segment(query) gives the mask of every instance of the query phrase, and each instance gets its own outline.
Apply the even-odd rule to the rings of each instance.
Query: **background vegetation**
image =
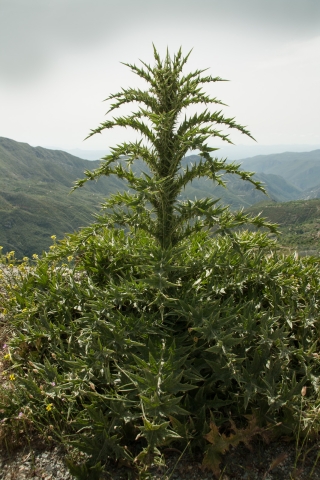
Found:
[[[320,252],[320,199],[315,199],[311,200],[298,200],[286,203],[266,202],[262,202],[249,208],[245,211],[255,215],[260,213],[270,221],[279,224],[280,232],[278,239],[279,246],[288,247],[292,250],[296,250],[301,255],[310,255],[319,256]]]

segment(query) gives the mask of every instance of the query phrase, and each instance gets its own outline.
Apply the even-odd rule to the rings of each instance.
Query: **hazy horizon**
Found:
[[[288,152],[307,152],[320,149],[320,144],[316,145],[242,145],[228,146],[219,148],[216,153],[216,156],[221,157],[227,157],[231,160],[240,160],[245,158],[263,155],[278,154]],[[91,160],[96,160],[108,154],[108,151],[100,150],[70,149],[59,149],[67,152],[84,159]],[[186,155],[196,154],[196,153],[191,152]],[[46,147],[44,148],[57,149],[53,147]]]
[[[239,160],[251,157],[263,155],[278,154],[288,152],[308,152],[316,150],[320,150],[320,143],[315,145],[305,144],[295,144],[287,145],[283,144],[275,145],[232,145],[220,146],[216,153],[216,157],[226,157],[231,160]],[[82,159],[89,160],[99,160],[110,152],[108,149],[98,149],[66,148],[55,145],[46,145],[32,144],[28,142],[21,142],[18,138],[10,139],[21,143],[26,143],[33,147],[40,147],[52,150],[64,151]],[[196,152],[188,152],[186,156],[198,153]]]

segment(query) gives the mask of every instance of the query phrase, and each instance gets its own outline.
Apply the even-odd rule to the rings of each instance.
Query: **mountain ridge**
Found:
[[[81,159],[62,150],[54,150],[41,147],[32,147],[26,143],[0,137],[0,243],[6,251],[15,250],[18,256],[31,255],[48,249],[51,243],[51,234],[60,237],[94,221],[93,214],[97,213],[106,196],[126,188],[125,182],[113,176],[101,179],[97,182],[87,182],[84,188],[69,195],[71,188],[76,180],[84,177],[84,171],[96,169],[100,164],[99,160],[92,161]],[[243,207],[247,208],[265,199],[264,195],[247,182],[240,180],[234,175],[225,176],[228,184],[227,190],[208,181],[195,179],[181,195],[180,200],[210,196],[221,199],[221,203],[228,204],[235,209]],[[269,199],[280,201],[289,201],[311,195],[310,187],[315,195],[317,186],[308,185],[308,189],[304,190],[292,184],[288,179],[293,177],[287,167],[286,178],[272,172],[266,163],[267,159],[263,157],[263,162],[257,162],[265,171],[256,174],[256,178],[264,182],[269,192]],[[184,165],[200,160],[196,155],[185,158]],[[303,166],[305,185],[309,176],[307,165]],[[239,162],[246,167],[255,157]],[[137,171],[141,172],[143,163],[138,161],[136,167]],[[319,155],[319,168],[320,166],[320,150],[316,150],[314,155]],[[311,166],[317,167],[317,162],[313,158]],[[297,167],[297,152],[294,156],[294,163]],[[283,171],[277,164],[274,170]]]
[[[257,174],[262,173],[268,174],[271,173],[279,175],[294,186],[302,191],[319,185],[320,171],[320,149],[317,149],[310,152],[286,152],[277,154],[265,155],[260,155],[253,157],[241,159],[239,162],[244,170],[254,170]]]

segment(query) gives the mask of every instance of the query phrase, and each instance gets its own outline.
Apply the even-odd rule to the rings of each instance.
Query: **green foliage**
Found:
[[[16,418],[21,411],[45,436],[52,436],[88,454],[87,470],[116,459],[135,462],[143,472],[149,464],[162,460],[161,447],[170,443],[184,447],[189,441],[191,450],[201,449],[205,455],[204,465],[216,471],[222,451],[219,447],[209,447],[210,417],[223,436],[225,423],[233,419],[240,431],[250,432],[244,423],[245,414],[252,414],[257,422],[256,434],[271,429],[274,435],[297,433],[301,412],[301,388],[308,387],[304,399],[302,432],[316,433],[320,425],[313,410],[319,403],[319,325],[317,313],[319,306],[319,263],[313,258],[298,260],[273,254],[265,234],[243,233],[231,238],[198,233],[168,252],[165,263],[155,241],[143,232],[132,234],[117,230],[104,230],[89,236],[88,229],[66,238],[19,281],[19,294],[11,307],[15,333],[10,342],[10,360],[6,379],[14,373],[10,395],[0,406],[2,418]],[[73,263],[60,264],[68,256]]]
[[[111,109],[135,100],[145,105],[132,115],[108,121],[93,133],[118,125],[130,126],[147,137],[150,148],[140,143],[118,145],[97,171],[87,174],[87,178],[113,174],[125,179],[136,193],[116,194],[106,203],[107,215],[94,224],[54,244],[48,253],[32,262],[25,260],[22,271],[6,284],[13,333],[8,343],[0,402],[1,428],[7,428],[21,418],[26,419],[47,438],[53,438],[87,455],[85,464],[79,465],[69,458],[69,469],[80,479],[96,477],[112,460],[134,464],[141,478],[148,478],[150,465],[163,463],[163,448],[169,444],[203,454],[203,466],[218,474],[221,455],[232,445],[249,444],[255,435],[316,434],[319,430],[319,420],[314,410],[319,406],[319,262],[313,258],[300,260],[293,256],[284,257],[272,251],[275,246],[266,233],[235,232],[234,228],[247,223],[275,228],[259,217],[249,217],[242,212],[232,213],[212,199],[178,202],[178,194],[190,180],[205,175],[221,184],[220,172],[233,173],[261,188],[248,174],[211,156],[212,149],[205,143],[209,135],[229,139],[214,127],[215,123],[249,133],[231,119],[225,119],[220,112],[212,114],[207,110],[177,124],[180,111],[190,104],[222,102],[206,97],[200,86],[220,78],[204,77],[200,71],[182,77],[181,70],[187,60],[179,51],[172,61],[169,56],[162,63],[155,50],[156,67],[130,67],[151,85],[148,91],[128,89],[111,97],[116,100]],[[189,148],[198,148],[201,153],[200,163],[182,170],[180,162]],[[148,164],[151,174],[134,175],[129,163],[139,156]]]

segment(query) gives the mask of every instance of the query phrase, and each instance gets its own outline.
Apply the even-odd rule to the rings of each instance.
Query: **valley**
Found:
[[[70,194],[72,186],[77,179],[84,177],[84,171],[98,168],[100,160],[91,161],[82,159],[60,150],[52,150],[39,147],[32,147],[27,144],[0,137],[0,244],[5,252],[15,250],[17,258],[39,254],[48,249],[52,242],[51,236],[56,235],[57,239],[63,238],[66,233],[70,233],[93,222],[94,214],[98,213],[105,198],[111,194],[126,189],[125,183],[114,177],[103,178],[96,182],[87,182],[85,186]],[[262,155],[238,161],[244,170],[256,171],[255,177],[265,184],[268,196],[264,195],[250,184],[230,175],[225,176],[227,188],[216,186],[212,187],[212,183],[203,179],[197,179],[181,193],[180,200],[210,197],[219,198],[221,203],[235,209],[243,208],[252,213],[256,214],[260,212],[271,221],[280,224],[281,228],[279,243],[285,247],[314,252],[320,252],[320,149],[309,152],[289,152],[280,154]],[[194,155],[184,158],[183,167],[197,162],[200,158]],[[135,169],[142,172],[143,166],[142,162],[137,162]]]
[[[280,227],[280,235],[278,241],[282,247],[285,247],[286,249],[298,251],[301,255],[320,255],[320,199],[313,199],[311,200],[298,200],[284,203],[268,202],[262,202],[251,207],[246,210],[249,213],[256,215],[261,212],[261,215],[274,223],[278,223]]]

